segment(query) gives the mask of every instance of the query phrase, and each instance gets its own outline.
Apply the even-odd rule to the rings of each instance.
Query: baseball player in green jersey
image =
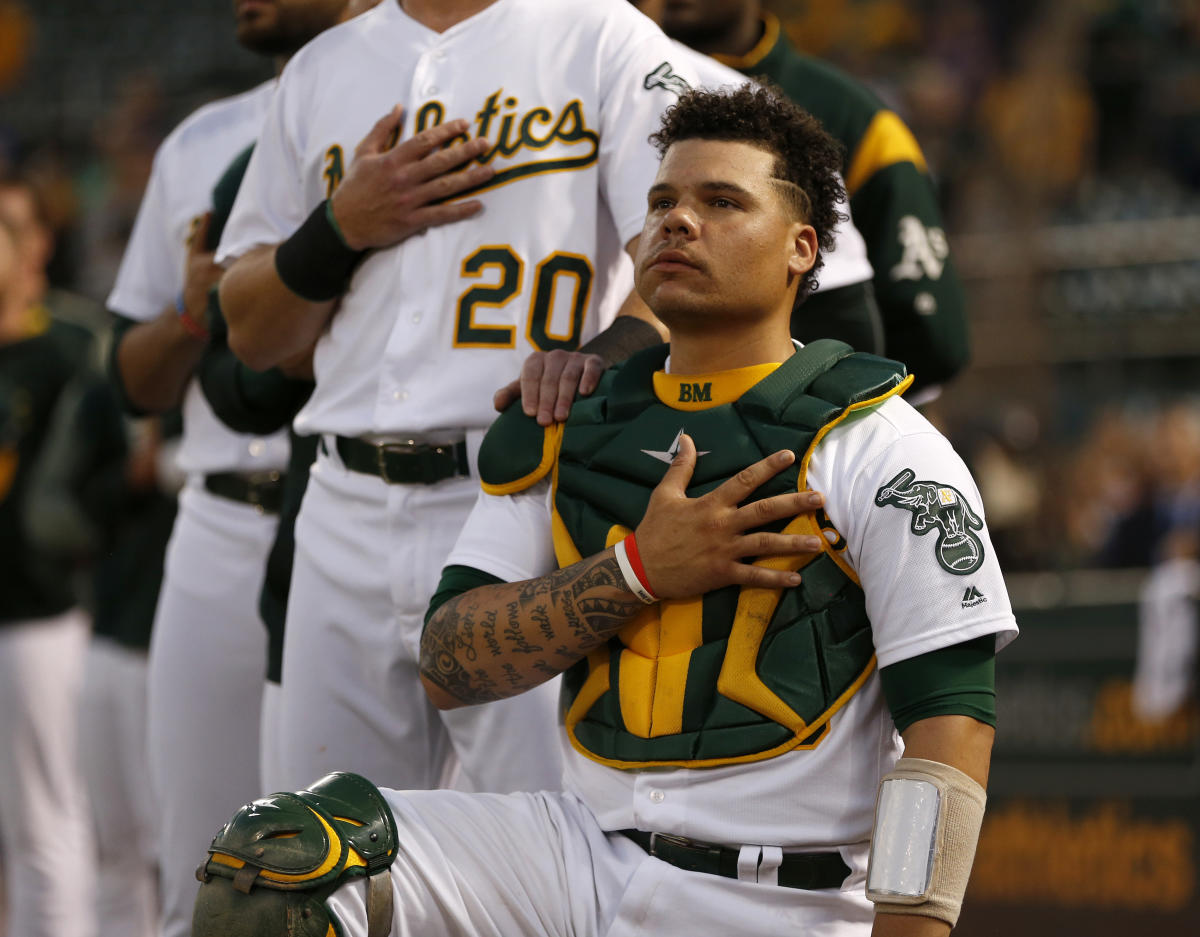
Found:
[[[639,295],[671,330],[671,343],[639,353],[605,374],[593,396],[576,402],[566,423],[546,428],[513,408],[490,429],[479,458],[484,491],[451,553],[421,639],[421,679],[434,704],[448,709],[515,696],[563,673],[564,792],[508,795],[379,791],[359,776],[333,773],[299,794],[279,794],[243,808],[211,845],[194,919],[194,937],[222,934],[406,935],[867,934],[945,934],[956,921],[981,821],[994,721],[993,655],[1017,632],[976,489],[950,444],[899,396],[911,383],[902,365],[826,340],[798,348],[788,331],[796,294],[808,289],[838,214],[837,147],[811,117],[765,88],[684,93],[654,139],[664,157],[649,196],[635,265]]]
[[[905,363],[914,377],[915,397],[956,375],[966,363],[969,351],[964,296],[949,250],[933,184],[919,144],[899,116],[884,106],[867,87],[830,64],[802,54],[791,45],[778,20],[759,0],[640,0],[639,7],[658,22],[669,35],[751,77],[765,76],[780,86],[791,99],[816,117],[845,150],[841,167],[854,227],[861,233],[874,274],[874,298],[882,318],[884,343],[881,353]],[[867,314],[854,286],[812,294],[793,320],[793,335],[805,342],[817,337],[844,337],[862,332],[858,320]]]
[[[4,857],[6,905],[5,933],[33,937],[91,937],[94,876],[91,833],[84,785],[78,762],[78,710],[88,632],[87,617],[79,608],[71,585],[71,558],[36,547],[29,533],[29,493],[38,455],[46,444],[51,418],[62,392],[87,361],[91,340],[85,329],[52,319],[42,300],[45,288],[45,264],[51,252],[48,230],[38,215],[32,188],[22,180],[0,180],[0,754],[0,852]]]

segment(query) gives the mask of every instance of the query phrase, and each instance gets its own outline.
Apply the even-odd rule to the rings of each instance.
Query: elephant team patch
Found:
[[[983,529],[983,521],[957,489],[934,481],[917,481],[912,469],[904,469],[876,493],[875,504],[879,506],[889,505],[912,512],[911,532],[922,536],[934,530],[939,531],[935,549],[939,564],[954,575],[966,575],[976,571],[983,564],[984,552],[982,541],[973,531]]]

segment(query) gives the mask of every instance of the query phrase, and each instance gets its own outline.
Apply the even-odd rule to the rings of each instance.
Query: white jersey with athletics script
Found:
[[[107,306],[117,314],[142,322],[152,320],[174,304],[184,285],[188,238],[197,219],[212,207],[213,188],[234,157],[255,140],[275,88],[272,80],[245,93],[205,105],[187,118],[167,137],[156,154],[150,179]],[[266,438],[231,432],[214,414],[195,379],[187,387],[183,408],[184,433],[178,456],[179,468],[188,473],[273,470],[286,466],[289,445],[285,431]]]
[[[1016,636],[1017,627],[986,527],[980,495],[963,461],[928,421],[902,399],[894,398],[833,428],[813,453],[808,472],[808,487],[823,493],[839,552],[862,581],[879,667],[993,633],[999,650]],[[876,671],[831,720],[829,732],[814,746],[762,761],[715,768],[626,771],[599,764],[574,751],[562,733],[565,763],[564,788],[581,796],[606,830],[634,828],[724,843],[759,843],[801,847],[841,847],[851,867],[860,870],[870,835],[877,784],[899,755],[900,741],[884,701]],[[536,490],[504,498],[482,494],[446,564],[474,567],[511,582],[541,576],[556,567],[551,537],[547,490],[544,483]],[[674,440],[664,438],[661,452],[630,452],[630,460],[658,458],[666,471]],[[696,438],[698,452],[717,449],[722,440]],[[679,428],[688,431],[688,412],[680,410]]]
[[[492,147],[482,158],[498,172],[477,194],[484,210],[472,219],[428,230],[391,248],[371,251],[361,263],[315,352],[316,390],[296,420],[297,430],[357,436],[432,435],[441,430],[483,428],[493,419],[492,393],[515,376],[532,350],[577,346],[604,328],[596,309],[613,309],[598,296],[626,243],[640,233],[659,158],[647,140],[690,76],[676,73],[676,46],[625,0],[499,0],[440,34],[409,17],[395,0],[386,0],[373,10],[316,38],[288,63],[219,250],[218,260],[225,264],[258,245],[278,243],[291,235],[348,171],[355,147],[377,120],[398,103],[405,108],[402,138],[436,123],[463,117]]]

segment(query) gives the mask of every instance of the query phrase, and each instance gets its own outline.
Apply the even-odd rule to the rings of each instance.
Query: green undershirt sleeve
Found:
[[[885,698],[898,731],[902,732],[917,721],[935,716],[965,715],[992,726],[996,725],[995,698],[995,635],[988,634],[966,642],[937,650],[880,669],[880,678]]]
[[[502,583],[506,581],[487,573],[468,566],[453,565],[444,567],[437,590],[432,597],[424,619],[426,623],[444,603],[472,589],[483,586]]]

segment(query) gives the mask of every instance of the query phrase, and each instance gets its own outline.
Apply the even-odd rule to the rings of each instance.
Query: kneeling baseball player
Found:
[[[793,301],[811,289],[839,212],[838,148],[811,117],[766,88],[684,93],[654,139],[662,154],[636,262],[638,292],[671,330],[671,345],[647,350],[606,373],[594,395],[576,403],[566,423],[544,428],[514,409],[499,418],[479,458],[484,491],[444,571],[421,642],[422,680],[433,702],[446,709],[507,698],[564,673],[561,728],[567,766],[564,792],[505,795],[382,791],[357,775],[333,774],[297,794],[277,794],[243,808],[215,839],[202,869],[194,935],[304,935],[350,937],[457,935],[942,935],[956,923],[981,826],[995,719],[994,654],[1018,633],[974,483],[948,442],[899,396],[911,382],[901,365],[825,339],[800,348],[788,335]]]

